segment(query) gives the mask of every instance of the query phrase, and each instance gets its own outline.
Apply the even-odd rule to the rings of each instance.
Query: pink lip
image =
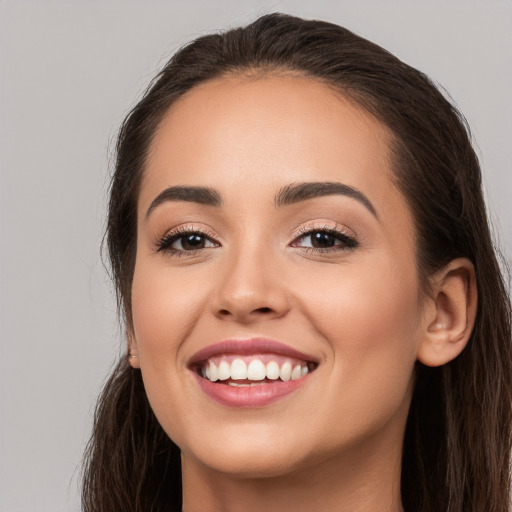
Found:
[[[273,353],[310,362],[318,363],[318,359],[311,355],[306,354],[280,342],[274,340],[263,338],[250,338],[252,339],[241,340],[233,339],[220,342],[206,347],[195,354],[191,359],[189,364],[192,366],[212,357],[224,354],[235,354],[246,355],[266,353]]]
[[[310,378],[310,374],[295,380],[291,380],[286,382],[278,381],[270,383],[259,384],[251,387],[234,387],[218,382],[211,382],[195,373],[194,375],[200,387],[205,394],[222,405],[241,408],[260,407],[273,403],[297,390]]]
[[[255,338],[246,340],[227,340],[207,347],[199,351],[191,358],[189,366],[202,391],[211,398],[222,405],[233,407],[259,407],[271,404],[292,393],[304,385],[309,380],[311,373],[299,379],[285,382],[281,381],[275,381],[248,387],[235,387],[219,382],[213,382],[201,377],[195,369],[199,363],[212,357],[224,354],[237,354],[244,355],[272,353],[309,362],[318,363],[318,359],[310,355],[306,354],[277,341],[263,338]]]

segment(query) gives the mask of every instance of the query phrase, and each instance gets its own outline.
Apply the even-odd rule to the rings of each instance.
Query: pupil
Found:
[[[186,250],[190,250],[204,248],[205,242],[203,236],[198,234],[193,234],[183,237],[182,242],[182,247]]]
[[[312,241],[312,247],[318,248],[333,247],[335,244],[335,237],[331,234],[323,232],[317,232],[311,235]]]

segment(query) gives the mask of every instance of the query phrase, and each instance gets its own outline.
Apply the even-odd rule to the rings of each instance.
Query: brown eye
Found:
[[[194,250],[201,249],[205,247],[207,242],[206,237],[202,235],[197,233],[188,234],[179,238],[172,244],[173,248],[184,250]],[[178,248],[173,246],[178,245]]]
[[[187,231],[187,232],[172,233],[167,235],[158,243],[158,252],[167,252],[182,253],[205,249],[206,248],[217,247],[220,245],[211,239],[211,238],[200,232]]]
[[[335,246],[337,239],[333,234],[325,232],[315,232],[309,235],[311,241],[311,246],[317,248],[326,248]]]
[[[312,249],[321,251],[330,249],[334,250],[338,249],[343,250],[357,247],[358,243],[355,239],[342,232],[331,230],[313,230],[299,237],[293,242],[292,246]]]

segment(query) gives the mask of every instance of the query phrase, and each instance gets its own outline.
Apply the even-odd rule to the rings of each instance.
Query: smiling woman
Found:
[[[196,39],[172,58],[124,123],[120,133],[115,174],[112,181],[107,240],[120,303],[126,322],[128,352],[106,385],[97,410],[94,433],[87,454],[83,498],[85,511],[312,511],[506,512],[509,507],[511,394],[510,308],[487,227],[478,163],[458,114],[424,76],[377,46],[336,25],[271,14],[244,28]]]

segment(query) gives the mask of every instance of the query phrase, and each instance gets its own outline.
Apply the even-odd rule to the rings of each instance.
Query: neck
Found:
[[[349,453],[336,455],[329,459],[285,475],[269,477],[240,476],[231,474],[220,473],[203,465],[195,459],[182,454],[183,494],[183,512],[262,512],[281,512],[286,509],[296,512],[309,512],[313,510],[327,510],[331,512],[403,512],[400,493],[401,448],[390,452],[389,446],[398,446],[393,443],[380,447],[370,444]]]

